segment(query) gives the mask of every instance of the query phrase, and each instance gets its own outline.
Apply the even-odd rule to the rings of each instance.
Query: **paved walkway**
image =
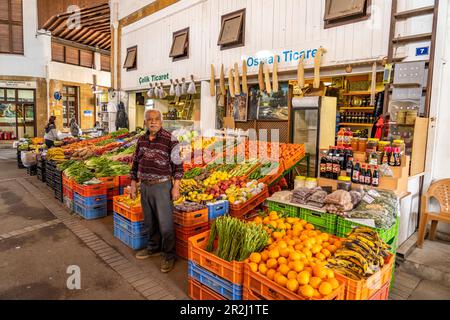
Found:
[[[140,299],[161,300],[187,299],[187,267],[185,261],[179,260],[174,271],[167,275],[160,274],[158,257],[143,261],[137,261],[132,250],[113,237],[113,226],[112,217],[94,221],[86,221],[74,215],[54,198],[50,189],[34,177],[29,177],[24,170],[17,169],[15,153],[10,150],[0,150],[0,171],[0,255],[0,299],[107,299],[136,300]],[[67,286],[67,279],[72,275],[66,272],[70,266],[77,266],[81,272],[81,290],[70,290]]]

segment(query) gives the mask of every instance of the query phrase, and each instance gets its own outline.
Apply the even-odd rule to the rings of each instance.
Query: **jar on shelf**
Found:
[[[355,137],[351,139],[351,147],[354,151],[358,151],[359,149],[358,145],[359,141],[359,138]]]
[[[367,144],[367,139],[365,138],[359,138],[358,143],[358,151],[361,152],[366,152]]]
[[[306,181],[306,177],[302,176],[298,176],[295,178],[294,185],[294,189],[302,188],[305,187]]]
[[[340,190],[351,191],[352,186],[351,177],[341,176],[338,178],[337,189]]]
[[[313,189],[317,187],[318,185],[318,179],[314,178],[307,178],[305,183],[305,187],[309,189]]]
[[[403,155],[405,154],[406,149],[406,145],[404,140],[394,140],[392,146],[395,148],[399,148],[400,150],[400,154]]]
[[[390,142],[388,141],[379,141],[378,144],[378,151],[380,152],[384,152],[386,147],[389,147],[390,146]]]

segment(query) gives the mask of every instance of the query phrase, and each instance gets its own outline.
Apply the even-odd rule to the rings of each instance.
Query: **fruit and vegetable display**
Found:
[[[128,175],[130,172],[130,168],[128,165],[118,162],[112,161],[104,157],[95,157],[85,162],[86,167],[94,171],[97,178],[112,177]]]
[[[203,205],[191,202],[181,201],[183,202],[176,201],[174,204],[174,208],[177,212],[181,212],[185,213],[198,211],[207,208],[205,205]]]
[[[342,247],[338,249],[328,261],[328,266],[337,272],[353,280],[362,280],[372,275],[380,270],[385,265],[385,258],[390,255],[389,250],[390,246],[380,239],[379,233],[369,228],[364,227],[360,227],[352,230],[348,237],[342,241]]]
[[[249,179],[254,180],[258,180],[262,179],[271,174],[273,174],[277,172],[280,166],[280,164],[276,162],[271,162],[269,161],[264,163],[252,173],[249,175]]]
[[[216,219],[213,223],[211,229],[210,236],[206,250],[214,254],[225,261],[243,261],[249,257],[254,252],[260,252],[266,247],[269,240],[269,235],[262,226],[252,223],[247,223],[235,218],[227,216],[223,216]],[[217,248],[214,248],[214,241],[218,240]]]
[[[64,152],[64,150],[60,148],[52,148],[48,150],[46,155],[46,159],[50,161],[52,160],[58,162],[64,161],[66,160]]]
[[[116,198],[115,199],[116,202],[121,203],[129,207],[137,207],[141,206],[141,196],[139,193],[134,200],[132,199],[131,199],[130,195],[127,195],[119,196]]]
[[[77,161],[72,164],[66,169],[64,170],[64,174],[69,178],[75,180],[78,184],[82,184],[94,178],[95,176],[92,170],[88,169],[83,162],[79,162]]]
[[[233,205],[239,205],[244,203],[263,192],[266,186],[262,183],[258,183],[255,179],[254,181],[248,182],[245,187],[238,187],[233,184],[226,190],[225,195],[222,199],[227,200]]]
[[[333,269],[327,268],[328,260],[342,245],[342,241],[335,236],[316,230],[314,226],[306,221],[298,218],[284,218],[274,210],[265,217],[257,217],[254,221],[270,234],[269,245],[261,252],[253,252],[247,261],[251,270],[264,276],[281,286],[305,298],[319,299],[329,295],[339,288],[340,284],[335,278]]]

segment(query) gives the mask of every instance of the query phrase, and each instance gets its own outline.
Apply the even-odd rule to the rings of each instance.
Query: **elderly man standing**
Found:
[[[135,199],[137,191],[137,185],[140,181],[141,201],[146,224],[149,228],[149,241],[147,249],[137,252],[136,259],[146,259],[152,256],[162,255],[161,272],[170,272],[173,268],[176,256],[175,249],[175,238],[172,214],[172,200],[177,200],[180,196],[179,189],[181,180],[183,176],[183,165],[180,159],[177,140],[167,131],[162,128],[162,113],[156,110],[148,110],[145,114],[147,133],[138,140],[131,173],[131,197]]]

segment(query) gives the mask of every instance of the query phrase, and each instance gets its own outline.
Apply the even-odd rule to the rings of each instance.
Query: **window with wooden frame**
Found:
[[[93,68],[94,66],[94,53],[91,51],[84,50],[80,50],[80,66],[81,66],[89,68]]]
[[[15,54],[24,54],[23,35],[23,23],[22,4],[22,0],[0,0],[0,53]]]
[[[74,65],[89,68],[94,68],[94,51],[79,49],[75,47],[69,46],[53,41],[52,42],[51,48],[52,50],[52,61]]]
[[[127,49],[127,53],[124,64],[123,68],[127,69],[127,71],[136,70],[137,68],[137,46],[135,46]]]
[[[371,0],[325,0],[325,17],[324,15],[325,28],[329,28],[347,24],[361,21],[366,20],[370,18],[370,12]]]
[[[189,28],[187,28],[182,30],[178,31],[173,34],[173,38],[172,45],[169,57],[173,58],[173,61],[190,58],[189,57]]]
[[[222,16],[221,29],[219,37],[218,44],[222,50],[227,49],[243,46],[245,45],[245,29],[246,11],[247,10],[243,9],[238,11]]]

